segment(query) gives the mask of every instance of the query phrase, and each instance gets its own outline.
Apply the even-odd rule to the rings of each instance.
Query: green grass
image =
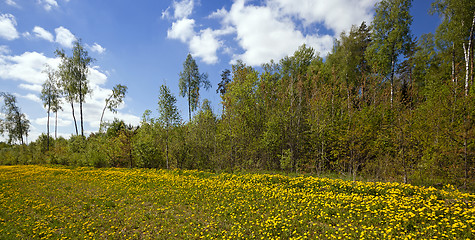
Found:
[[[0,239],[200,239],[317,239],[359,239],[363,238],[372,239],[434,238],[475,239],[475,196],[460,192],[448,186],[443,190],[393,183],[350,182],[336,179],[262,174],[216,174],[197,171],[171,170],[67,168],[54,166],[0,166]]]

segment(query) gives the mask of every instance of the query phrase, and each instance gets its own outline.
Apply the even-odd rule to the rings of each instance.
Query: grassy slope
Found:
[[[228,174],[216,174],[194,171],[186,171],[72,168],[36,166],[0,166],[0,239],[78,238],[113,239],[149,239],[244,238],[279,238],[284,239],[297,238],[381,238],[385,239],[413,237],[418,238],[437,238],[475,239],[475,196],[461,193],[451,189],[439,190],[395,183],[366,183],[308,177],[289,177],[277,175],[253,174],[238,175]]]

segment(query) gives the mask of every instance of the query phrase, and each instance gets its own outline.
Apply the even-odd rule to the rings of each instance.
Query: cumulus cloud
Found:
[[[276,60],[291,54],[302,44],[307,44],[324,56],[331,51],[333,39],[338,37],[342,31],[348,31],[352,25],[358,25],[363,21],[370,22],[373,16],[373,7],[378,0],[267,0],[259,5],[254,5],[253,1],[235,0],[229,10],[225,8],[218,9],[209,15],[207,19],[217,19],[221,25],[219,29],[212,29],[205,26],[200,30],[194,31],[200,24],[190,17],[193,11],[194,3],[190,0],[185,0],[178,2],[174,1],[172,5],[161,16],[174,20],[168,32],[167,38],[176,39],[188,44],[191,53],[207,63],[214,63],[218,61],[217,54],[221,49],[223,53],[232,55],[233,61],[240,59],[251,65],[259,65],[272,59]],[[235,34],[235,39],[241,50],[236,51],[225,41],[223,35]],[[173,11],[173,15],[169,12]]]
[[[93,45],[89,47],[92,52],[95,52],[101,54],[105,52],[106,50],[107,49],[103,47],[97,43],[94,43]]]
[[[171,19],[171,18],[176,19],[186,18],[191,15],[194,7],[194,0],[184,0],[178,1],[174,0],[172,4],[173,11],[173,15],[171,15],[170,11],[170,7],[169,7],[164,11],[162,13],[162,18],[166,18]]]
[[[168,38],[173,39],[178,39],[183,42],[185,43],[191,39],[195,34],[194,30],[194,26],[195,20],[191,19],[183,18],[172,23],[172,27],[168,30],[167,35]]]
[[[56,37],[55,41],[64,47],[68,48],[72,48],[73,46],[73,42],[76,41],[76,37],[67,29],[62,26],[59,27],[55,29]]]
[[[52,34],[46,30],[41,27],[37,26],[35,26],[33,30],[33,34],[34,33],[36,37],[47,40],[47,41],[52,42],[54,41],[54,38]]]
[[[18,80],[26,82],[32,84],[41,84],[47,76],[42,73],[45,64],[49,64],[51,66],[58,66],[60,60],[46,57],[43,53],[33,52],[26,52],[22,54],[14,56],[0,54],[0,78],[8,80]]]
[[[218,36],[220,35],[220,31],[215,31],[209,28],[201,31],[200,34],[193,36],[189,42],[189,47],[191,52],[193,56],[199,57],[206,63],[213,64],[218,62],[218,58],[216,53],[218,49],[222,46],[222,41],[218,40]]]
[[[174,17],[178,19],[179,18],[184,18],[188,17],[192,13],[194,5],[194,0],[183,0],[181,1],[174,1],[173,4],[175,10],[174,13]]]
[[[1,14],[0,17],[0,37],[5,39],[8,40],[13,40],[18,38],[19,37],[19,33],[17,32],[16,27],[17,23],[14,16],[10,14]]]
[[[373,16],[372,11],[375,3],[379,0],[334,0],[330,1],[324,0],[301,0],[297,1],[293,0],[270,0],[269,5],[279,10],[282,14],[294,16],[302,19],[305,25],[309,25],[315,23],[323,23],[327,29],[333,30],[335,35],[337,35],[343,31],[350,29],[353,24],[359,25],[363,21],[370,22]]]
[[[218,36],[223,34],[221,30],[213,30],[209,28],[196,32],[194,30],[196,20],[187,18],[192,14],[194,4],[194,0],[184,0],[179,2],[174,1],[173,6],[174,12],[173,17],[175,20],[172,24],[171,28],[167,30],[167,38],[180,40],[182,42],[188,44],[191,54],[196,57],[201,58],[206,63],[213,64],[218,62],[217,52],[223,43],[218,38]],[[169,8],[161,15],[170,19]]]

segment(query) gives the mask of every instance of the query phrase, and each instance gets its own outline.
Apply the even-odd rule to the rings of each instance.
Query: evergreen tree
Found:
[[[179,82],[180,96],[184,97],[187,96],[188,100],[189,121],[191,121],[191,112],[195,110],[199,106],[200,88],[203,87],[208,90],[211,86],[207,74],[200,74],[198,67],[196,63],[191,54],[188,54],[186,59],[183,65],[183,71],[180,72],[179,77],[180,75]]]

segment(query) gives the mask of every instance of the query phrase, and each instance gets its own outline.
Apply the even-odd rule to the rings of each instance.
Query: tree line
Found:
[[[475,21],[475,2],[467,0],[437,0],[432,3],[431,13],[440,15],[442,21],[436,31],[416,38],[411,33],[411,0],[384,0],[376,4],[376,16],[371,24],[363,23],[353,26],[350,31],[341,33],[328,56],[324,59],[309,46],[303,45],[291,56],[264,64],[259,70],[239,61],[223,71],[216,92],[221,95],[223,111],[219,117],[214,113],[208,100],[200,100],[200,91],[211,87],[207,74],[200,73],[197,65],[192,56],[188,55],[179,76],[180,96],[188,99],[188,121],[183,121],[176,107],[176,98],[165,85],[160,87],[156,115],[150,110],[145,111],[139,126],[131,126],[117,119],[104,125],[104,129],[85,138],[77,133],[68,140],[61,138],[50,139],[49,133],[28,146],[16,146],[20,151],[1,150],[4,163],[39,162],[96,166],[201,169],[223,171],[245,169],[278,170],[319,174],[334,172],[381,181],[397,181],[419,184],[435,185],[448,183],[468,189],[475,189],[475,127],[475,104],[473,80],[473,45]],[[64,95],[67,101],[81,103],[89,89],[78,82],[68,87],[75,90]],[[82,62],[76,71],[64,59],[59,71],[67,69],[72,79],[87,79],[79,73],[89,62]],[[124,87],[119,95],[112,94],[105,107],[113,111],[121,102],[125,92]],[[58,112],[58,108],[46,106],[48,111]]]

